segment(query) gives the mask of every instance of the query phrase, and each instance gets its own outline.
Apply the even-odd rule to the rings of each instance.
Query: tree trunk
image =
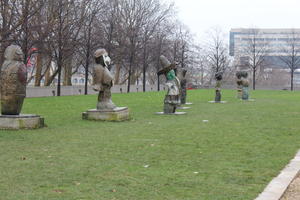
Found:
[[[291,70],[291,91],[295,90],[294,89],[294,85],[293,83],[294,81],[293,82],[294,78],[294,70]]]
[[[50,67],[46,70],[45,75],[45,79],[44,86],[51,86],[49,85],[53,82],[50,82],[51,74],[51,67]]]
[[[89,71],[89,56],[90,58],[89,53],[87,53],[86,59],[85,74],[85,89],[84,94],[87,95],[88,93],[88,77],[89,73],[88,75]],[[88,50],[87,50],[88,52],[90,51]]]
[[[160,76],[158,74],[157,79],[157,91],[160,91]]]
[[[131,79],[132,71],[133,57],[133,52],[131,52],[130,61],[129,65],[128,80],[127,93],[130,93],[130,89]]]
[[[116,67],[116,71],[114,79],[114,84],[117,85],[120,83],[120,77],[121,65],[120,64],[116,64],[115,67]]]
[[[35,82],[34,86],[39,87],[41,86],[42,73],[43,63],[43,57],[42,53],[38,53],[37,57],[35,58],[37,59],[36,64],[35,81]]]
[[[257,89],[256,88],[256,69],[253,69],[253,81],[252,79],[253,83],[253,90]]]
[[[72,79],[72,56],[69,56],[65,61],[63,66],[64,70],[64,76],[63,85],[66,86],[71,86],[72,84],[71,77]]]
[[[54,73],[54,74],[51,75],[50,72],[50,68],[49,70],[49,74],[47,71],[45,78],[45,86],[50,86],[53,81],[58,73],[59,72],[58,68]]]

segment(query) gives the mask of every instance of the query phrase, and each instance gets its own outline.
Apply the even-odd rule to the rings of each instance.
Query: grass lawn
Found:
[[[162,110],[162,104],[165,92],[157,92],[122,94],[113,94],[113,101],[119,106],[129,106],[133,120],[125,122],[98,122],[81,120],[81,112],[95,107],[97,97],[93,95],[26,99],[22,113],[33,113],[43,115],[48,127],[39,130],[11,131],[0,131],[0,200],[7,200],[100,200],[104,199],[127,200],[192,200],[253,200],[292,158],[300,147],[300,92],[278,91],[251,91],[251,98],[255,98],[256,102],[242,102],[235,99],[236,91],[223,89],[223,99],[229,102],[225,104],[211,104],[207,102],[214,99],[214,90],[196,90],[188,92],[188,101],[194,103],[186,116],[165,116],[153,114]],[[201,120],[210,120],[206,124]]]

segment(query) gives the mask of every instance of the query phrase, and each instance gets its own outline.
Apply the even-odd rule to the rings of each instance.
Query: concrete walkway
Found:
[[[296,180],[295,184],[300,186],[300,180],[296,179],[295,178],[296,178],[300,170],[300,152],[299,150],[295,157],[281,172],[278,176],[271,181],[265,189],[255,200],[300,200],[300,198],[293,199],[289,199],[288,194],[288,190],[289,185],[291,190],[292,192],[294,187],[293,185],[290,186],[290,185],[294,179]],[[299,188],[296,189],[300,192]],[[286,191],[286,196],[284,196],[284,195]],[[297,194],[295,193],[294,197]]]

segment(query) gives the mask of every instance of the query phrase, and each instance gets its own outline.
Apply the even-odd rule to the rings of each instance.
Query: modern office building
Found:
[[[230,34],[230,56],[234,56],[236,60],[239,65],[243,65],[248,62],[249,52],[253,50],[253,45],[255,45],[256,53],[260,51],[263,56],[266,63],[268,63],[268,68],[288,68],[286,64],[282,60],[283,57],[287,56],[291,53],[292,45],[295,47],[296,54],[300,57],[300,29],[231,29]]]

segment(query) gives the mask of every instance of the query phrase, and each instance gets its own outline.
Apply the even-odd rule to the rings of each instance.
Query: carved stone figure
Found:
[[[167,114],[171,114],[176,112],[176,107],[180,105],[180,95],[179,91],[180,83],[179,79],[176,77],[174,69],[176,68],[176,65],[175,64],[171,64],[168,59],[164,56],[162,55],[160,58],[160,62],[163,68],[163,69],[158,72],[157,74],[160,75],[164,74],[166,77],[167,94],[166,95],[164,101],[164,113]]]
[[[113,76],[109,70],[108,67],[109,66],[111,61],[105,49],[97,49],[94,55],[96,64],[94,65],[93,80],[93,88],[94,90],[99,92],[98,98],[97,109],[98,110],[112,110],[116,107],[114,103],[112,102],[111,97],[111,88],[113,85]]]
[[[26,82],[27,78],[26,67],[24,63],[23,64],[24,55],[20,47],[16,45],[12,45],[7,47],[5,51],[4,56],[5,60],[2,66],[0,76],[0,82],[1,104],[1,115],[19,115],[21,111],[24,99],[26,95]]]
[[[98,98],[97,109],[90,109],[82,113],[82,118],[86,120],[107,121],[122,121],[130,119],[129,110],[127,107],[118,107],[112,102],[111,97],[111,88],[113,85],[113,76],[110,71],[111,60],[106,50],[104,49],[97,49],[94,54],[95,62],[93,73],[93,89],[99,92]]]
[[[221,84],[222,76],[222,72],[217,72],[215,75],[216,82],[215,91],[216,92],[215,97],[215,101],[216,103],[220,103],[221,101]]]
[[[237,87],[237,97],[238,99],[242,99],[242,82],[241,77],[242,79],[242,73],[244,73],[240,71],[236,73],[236,75],[237,81],[236,79]]]
[[[40,128],[44,127],[44,118],[38,115],[32,114],[20,114],[22,109],[23,102],[26,95],[26,86],[27,76],[26,67],[24,63],[23,64],[24,57],[23,53],[20,47],[16,45],[12,45],[7,47],[4,54],[5,59],[1,69],[0,76],[0,84],[1,104],[0,129],[16,129],[14,130],[23,129],[33,129]]]
[[[181,104],[186,104],[187,87],[187,81],[185,75],[186,77],[187,70],[185,69],[184,68],[181,72],[180,87],[181,85],[181,94],[180,96],[181,100]]]
[[[249,84],[248,77],[248,73],[244,71],[245,72],[241,72],[241,77],[242,93],[242,100],[249,100]]]

